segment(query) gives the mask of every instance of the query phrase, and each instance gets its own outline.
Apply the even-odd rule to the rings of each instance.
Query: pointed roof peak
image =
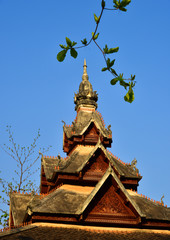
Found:
[[[79,86],[79,91],[76,95],[75,93],[74,101],[75,105],[76,103],[75,110],[78,111],[79,107],[84,107],[96,109],[97,107],[97,103],[98,97],[96,91],[93,91],[92,85],[91,84],[89,80],[89,75],[88,77],[87,70],[86,59],[84,59],[83,71],[82,80]]]
[[[84,69],[84,73],[88,74],[87,73],[87,70],[86,59],[84,59],[84,63],[83,67]]]
[[[88,78],[87,70],[86,59],[84,59],[84,63],[83,68],[84,69],[83,72],[82,80],[84,81],[88,81],[89,77]]]

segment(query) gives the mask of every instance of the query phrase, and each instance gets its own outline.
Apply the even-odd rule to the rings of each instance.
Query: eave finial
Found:
[[[87,72],[87,70],[86,59],[84,59],[84,62],[83,69],[84,67],[82,79],[84,81],[89,79]]]

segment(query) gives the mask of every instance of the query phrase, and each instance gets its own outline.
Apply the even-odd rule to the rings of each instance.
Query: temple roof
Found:
[[[93,146],[85,145],[87,146],[82,145],[78,145],[73,151],[70,156],[65,159],[61,158],[54,158],[42,157],[42,163],[46,177],[48,180],[52,179],[53,175],[55,172],[60,173],[71,173],[75,174],[80,172],[92,158],[93,154],[99,149],[103,150],[102,151],[110,162],[110,163],[115,169],[122,177],[139,179],[143,178],[130,166],[132,165],[126,164],[121,162],[109,152],[105,149],[101,142],[100,141],[95,145],[97,146]]]
[[[39,213],[40,214],[44,213],[53,214],[69,214],[77,216],[82,214],[96,197],[95,197],[104,185],[108,186],[107,180],[111,177],[119,188],[121,192],[121,196],[124,195],[127,200],[133,207],[139,215],[142,218],[154,220],[161,220],[170,222],[170,208],[164,207],[159,204],[145,198],[129,190],[126,190],[125,188],[111,167],[110,166],[104,175],[95,187],[82,186],[68,185],[64,185],[53,191],[47,195],[35,196],[12,193],[11,200],[11,208],[14,221],[15,225],[16,223],[20,224],[25,216]],[[18,214],[14,214],[17,208]]]
[[[126,190],[130,196],[130,197],[134,203],[135,202],[136,204],[140,210],[144,215],[148,219],[155,219],[159,220],[159,219],[163,220],[167,220],[170,221],[170,208],[167,208],[162,205],[160,204],[162,203],[157,203],[152,200],[149,199],[144,197],[139,194],[135,192],[130,190]]]
[[[104,122],[100,113],[96,111],[97,105],[97,93],[93,89],[88,76],[87,71],[86,60],[84,63],[84,70],[78,93],[75,96],[75,100],[77,116],[72,125],[68,127],[64,122],[64,145],[63,149],[68,155],[65,159],[59,156],[55,157],[42,156],[41,161],[42,166],[41,185],[41,192],[46,194],[35,195],[34,193],[29,195],[14,192],[10,194],[10,222],[15,226],[23,223],[40,221],[63,222],[83,225],[87,224],[110,226],[114,227],[116,225],[120,226],[139,227],[149,227],[169,229],[170,223],[170,209],[162,203],[153,201],[146,197],[126,188],[131,188],[136,190],[141,177],[136,166],[137,161],[134,159],[131,164],[124,163],[105,148],[111,146],[112,138],[111,124],[106,128]],[[129,235],[126,235],[124,239],[128,239]],[[88,239],[95,239],[95,234],[94,236]],[[119,236],[115,234],[114,239]],[[35,228],[30,227],[30,231]],[[63,234],[59,239],[63,239]],[[143,239],[147,239],[146,235]],[[135,238],[135,240],[143,238]]]
[[[33,207],[30,203],[29,209],[30,208],[32,212],[45,213],[49,213],[49,214],[53,213],[64,214],[75,214],[78,208],[82,205],[89,195],[93,189],[93,187],[80,186],[68,185],[64,185],[62,186],[43,198],[40,203]]]
[[[42,163],[44,167],[45,174],[47,179],[51,179],[52,178],[54,173],[56,172],[71,173],[75,173],[79,172],[79,169],[82,165],[85,162],[90,158],[95,147],[93,146],[89,146],[77,145],[73,152],[72,152],[70,156],[65,159],[61,158],[62,159],[56,158],[47,158],[43,157],[42,159]]]
[[[10,203],[12,211],[13,218],[14,222],[14,225],[19,225],[23,222],[27,208],[31,201],[32,205],[33,203],[37,204],[40,200],[40,195],[36,195],[34,196],[26,194],[14,193],[12,193],[10,197]]]
[[[111,125],[108,126],[108,128],[106,128],[103,120],[101,115],[98,111],[92,110],[88,108],[80,108],[80,109],[77,114],[75,121],[73,122],[71,126],[68,126],[64,124],[63,128],[65,133],[68,138],[70,138],[73,136],[79,136],[83,135],[90,125],[93,122],[100,131],[100,134],[104,137],[112,139],[112,133],[111,128],[110,130]]]

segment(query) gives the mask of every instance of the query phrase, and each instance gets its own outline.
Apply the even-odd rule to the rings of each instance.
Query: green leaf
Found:
[[[124,96],[124,100],[128,102],[129,102],[129,93],[127,92],[128,93]]]
[[[71,56],[75,58],[77,58],[78,53],[77,52],[74,48],[71,48],[70,51]]]
[[[108,47],[106,43],[105,48],[103,48],[104,53],[107,54],[108,52]]]
[[[134,80],[136,76],[135,75],[131,75],[131,80]]]
[[[114,65],[115,59],[111,61],[110,62],[110,58],[109,57],[106,61],[107,65],[108,70],[109,69]]]
[[[70,39],[66,37],[66,42],[70,48],[72,45],[72,43]]]
[[[73,41],[72,43],[72,47],[76,45],[78,43]]]
[[[119,76],[117,77],[119,81],[123,81],[123,74],[119,74]]]
[[[105,2],[106,1],[102,0],[101,5],[103,9],[105,6]]]
[[[114,6],[115,8],[120,10],[123,11],[127,11],[127,9],[125,7],[132,1],[130,0],[122,0],[120,3],[120,0],[119,1],[119,2],[115,0],[113,0],[113,2],[115,5]]]
[[[94,33],[92,33],[93,40],[96,40],[98,38],[99,34],[98,32],[94,37]]]
[[[115,59],[110,62],[110,67],[112,67],[114,65]]]
[[[118,75],[114,69],[112,68],[111,67],[111,72],[117,76],[118,76]]]
[[[118,52],[119,51],[119,47],[115,47],[117,48],[111,48],[108,50],[108,54]]]
[[[106,62],[107,63],[107,67],[110,68],[110,58],[108,58]]]
[[[60,44],[60,46],[61,48],[65,49],[68,48],[64,45]]]
[[[119,2],[117,0],[113,0],[113,2],[115,5],[114,6],[116,9],[119,8]]]
[[[85,37],[82,41],[81,39],[82,44],[87,45],[87,39]]]
[[[104,53],[107,54],[108,52],[108,47],[106,43],[105,48],[103,48]]]
[[[118,81],[118,80],[119,79],[115,78],[110,81],[111,85],[115,85]]]
[[[118,6],[119,4],[120,3],[116,0],[113,0],[113,3]]]
[[[123,0],[121,1],[119,6],[122,7],[126,7],[129,3],[130,5],[131,0]]]
[[[131,82],[131,87],[133,88],[135,86],[135,82]]]
[[[104,68],[103,67],[101,71],[105,71],[109,69],[105,67]]]
[[[133,89],[130,87],[132,86],[130,86],[128,91],[126,95],[124,96],[124,100],[130,103],[132,103],[134,100],[135,99]]]
[[[61,62],[65,59],[67,51],[68,50],[64,50],[60,51],[57,55],[57,59],[60,63]]]
[[[94,12],[94,19],[97,24],[99,20],[99,19]]]
[[[8,213],[4,213],[4,218],[7,218],[8,217]]]
[[[126,81],[120,80],[120,85],[124,87],[126,90],[127,88],[127,86],[128,88],[130,84],[125,82]]]
[[[126,12],[128,10],[126,8],[120,7],[119,10]]]

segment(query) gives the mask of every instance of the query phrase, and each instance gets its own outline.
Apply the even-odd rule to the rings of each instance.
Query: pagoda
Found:
[[[123,162],[106,149],[111,147],[112,141],[112,136],[111,125],[105,126],[102,116],[97,110],[97,105],[98,95],[93,89],[88,77],[87,70],[86,61],[84,61],[84,68],[82,80],[79,86],[79,91],[75,94],[74,98],[76,117],[72,124],[67,126],[63,120],[63,151],[67,154],[67,158],[63,158],[59,155],[56,157],[42,156],[41,161],[41,174],[40,195],[30,194],[11,193],[10,202],[10,228],[25,223],[57,223],[87,226],[92,226],[134,228],[143,229],[147,228],[158,229],[170,229],[170,209],[161,202],[157,202],[151,199],[137,193],[139,182],[142,178],[136,166],[137,162],[135,158],[130,164]]]

